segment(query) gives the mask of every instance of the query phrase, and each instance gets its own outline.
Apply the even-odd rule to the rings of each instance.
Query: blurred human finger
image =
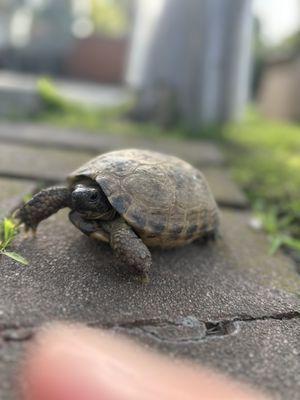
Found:
[[[197,400],[201,399],[210,400],[222,399],[252,400],[266,399],[265,395],[255,392],[246,385],[242,385],[212,371],[179,361],[170,359],[147,350],[122,337],[110,332],[92,329],[76,325],[71,326],[55,325],[42,330],[38,335],[35,344],[31,346],[24,367],[22,379],[23,400],[162,400]]]

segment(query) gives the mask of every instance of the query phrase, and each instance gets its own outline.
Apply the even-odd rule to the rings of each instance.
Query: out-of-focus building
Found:
[[[112,83],[118,83],[122,81],[126,62],[130,13],[130,8],[127,0],[119,0],[112,2],[105,0],[16,0],[10,1],[4,0],[4,4],[0,6],[1,37],[0,44],[0,68],[38,73],[48,73]]]
[[[300,119],[300,54],[294,54],[286,55],[282,54],[282,55],[274,57],[266,62],[260,88],[258,95],[258,106],[263,115],[271,119],[299,121]]]
[[[157,120],[164,124],[174,123],[175,119],[184,120],[193,129],[214,124],[220,124],[226,121],[239,118],[242,114],[248,97],[248,93],[251,50],[252,18],[251,0],[152,0],[138,2],[138,8],[133,35],[132,48],[127,77],[128,82],[139,91],[139,99],[138,116]]]
[[[255,76],[254,93],[258,108],[264,117],[277,120],[300,121],[300,0],[291,0],[284,2],[277,0],[271,3],[255,0],[254,3],[258,18],[258,28],[255,33],[255,57],[256,61]]]

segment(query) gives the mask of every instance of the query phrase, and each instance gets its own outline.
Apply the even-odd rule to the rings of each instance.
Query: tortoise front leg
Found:
[[[121,218],[118,218],[108,223],[103,223],[103,228],[110,233],[110,245],[118,261],[134,269],[134,271],[141,275],[143,283],[148,281],[148,273],[152,264],[152,259],[150,251],[140,238],[135,233],[129,225]]]
[[[34,195],[32,199],[27,202],[24,206],[17,210],[14,216],[18,219],[25,225],[25,231],[31,230],[35,232],[40,222],[65,207],[71,207],[71,195],[69,189],[65,187],[50,187],[52,188],[45,189]]]

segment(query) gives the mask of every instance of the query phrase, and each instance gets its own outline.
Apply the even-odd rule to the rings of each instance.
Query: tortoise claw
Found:
[[[24,227],[25,235],[25,239],[31,238],[29,237],[35,238],[37,234],[36,231],[37,233],[37,228],[35,227],[30,227],[26,225]]]
[[[139,275],[138,276],[138,280],[142,285],[146,285],[149,284],[150,281],[149,274],[145,272]]]

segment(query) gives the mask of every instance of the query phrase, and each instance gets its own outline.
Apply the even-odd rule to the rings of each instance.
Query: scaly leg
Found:
[[[99,221],[95,220],[89,220],[85,219],[76,211],[71,211],[69,214],[69,218],[73,225],[86,235],[92,238],[93,239],[100,241],[109,242],[109,234],[106,232],[104,232]]]
[[[140,238],[135,233],[129,225],[122,218],[118,218],[110,222],[102,224],[103,228],[110,233],[110,245],[118,261],[134,269],[137,273],[141,275],[143,282],[148,282],[148,273],[152,264],[152,259],[150,251]]]
[[[71,197],[69,189],[65,187],[50,187],[52,188],[45,189],[34,195],[32,199],[30,200],[14,214],[14,217],[20,220],[25,226],[25,231],[31,230],[35,233],[37,227],[41,221],[47,218],[61,209],[65,207],[71,207]]]

